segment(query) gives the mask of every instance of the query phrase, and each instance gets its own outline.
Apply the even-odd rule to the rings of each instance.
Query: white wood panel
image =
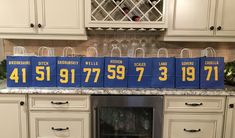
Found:
[[[85,111],[89,111],[90,109],[90,97],[88,96],[82,95],[84,96],[72,95],[30,95],[29,98],[29,106],[30,110],[49,110],[47,111],[56,110],[74,110]],[[59,102],[66,103],[64,104],[55,104],[56,103],[57,103]],[[54,102],[54,103],[53,105],[53,103],[50,102]]]
[[[216,34],[216,35],[221,36],[235,36],[235,15],[234,17],[235,10],[234,5],[235,7],[235,1],[233,0],[218,0],[218,4],[217,19],[217,27],[220,26],[222,27],[222,29],[217,31]]]
[[[179,36],[210,36],[214,34],[214,31],[211,31],[209,27],[214,26],[215,8],[216,4],[216,0],[172,0],[169,5],[170,5],[169,18],[169,26],[167,35],[172,36],[176,35]]]
[[[70,138],[90,138],[90,113],[86,112],[81,113],[77,112],[64,113],[62,112],[49,112],[45,113],[41,112],[31,112],[30,115],[30,138],[59,138],[63,137]],[[68,126],[68,130],[62,131],[60,131],[52,130],[52,127],[57,128],[67,128]]]
[[[30,24],[32,23],[35,24],[35,17],[34,4],[34,0],[0,0],[0,33],[35,33],[35,28],[30,28]]]
[[[225,98],[226,97],[215,97],[209,96],[211,97],[195,96],[186,96],[188,97],[182,96],[166,96],[165,99],[165,111],[170,112],[224,112]],[[189,105],[191,104],[198,104],[197,106]]]
[[[40,34],[85,34],[84,19],[84,14],[83,16],[84,10],[84,5],[83,0],[37,0],[38,18],[38,24],[40,24],[43,26],[40,28],[38,28]]]
[[[27,105],[26,102],[22,107],[20,104],[21,101],[25,102],[25,96],[21,95],[1,95],[0,100],[0,128],[1,132],[0,134],[0,138],[26,138],[28,137],[27,124],[27,108],[26,110]]]
[[[164,138],[221,138],[222,136],[222,124],[223,116],[222,114],[216,115],[194,115],[174,114],[167,114],[165,115],[164,124]],[[201,130],[197,132],[186,132],[185,129],[188,130]]]
[[[224,127],[225,125],[224,130],[224,138],[234,138],[235,136],[235,107],[234,108],[230,108],[229,105],[232,104],[235,106],[235,101],[235,97],[229,97],[228,100],[226,107],[226,113],[225,122],[223,123],[225,123]]]

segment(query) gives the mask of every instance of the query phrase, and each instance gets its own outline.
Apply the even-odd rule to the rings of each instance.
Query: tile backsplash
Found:
[[[50,47],[55,48],[55,53],[58,57],[62,55],[63,48],[67,46],[70,46],[75,48],[77,54],[85,56],[87,47],[92,45],[95,43],[93,42],[98,42],[98,48],[99,56],[109,55],[110,52],[106,53],[103,52],[103,42],[105,38],[105,41],[113,42],[114,39],[110,38],[106,38],[103,36],[94,36],[96,37],[92,37],[87,41],[76,41],[44,40],[4,40],[3,43],[4,50],[5,56],[14,54],[13,53],[13,47],[16,46],[24,46],[26,49],[28,53],[33,53],[37,54],[37,51],[40,46],[46,46]],[[200,50],[201,50],[207,47],[213,47],[216,51],[218,56],[224,57],[226,62],[235,60],[235,43],[225,43],[219,42],[221,43],[203,42],[163,42],[155,41],[156,40],[153,36],[153,38],[148,38],[146,45],[146,54],[148,57],[151,56],[156,56],[156,50],[159,48],[164,47],[168,49],[169,51],[169,56],[172,56],[179,57],[180,50],[183,48],[189,48],[193,50],[193,57],[197,57],[200,56]],[[110,51],[111,47],[110,45],[109,47],[109,51]],[[151,44],[150,42],[150,41],[154,40]],[[153,43],[156,45],[154,47]]]

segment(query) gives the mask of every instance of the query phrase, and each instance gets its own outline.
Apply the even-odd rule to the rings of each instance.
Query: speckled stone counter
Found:
[[[135,89],[125,88],[121,89],[107,88],[79,88],[77,89],[73,88],[69,89],[61,88],[7,88],[5,84],[1,84],[0,90],[0,94],[67,94],[88,95],[98,94],[103,95],[176,95],[197,96],[203,95],[214,96],[235,96],[235,87],[227,86],[226,86],[224,90],[215,90],[195,89]]]

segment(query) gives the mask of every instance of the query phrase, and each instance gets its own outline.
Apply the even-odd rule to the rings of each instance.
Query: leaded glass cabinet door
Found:
[[[167,14],[166,9],[167,0],[86,0],[86,17],[85,15],[86,21],[86,27],[117,28],[166,28],[167,26],[166,18]]]

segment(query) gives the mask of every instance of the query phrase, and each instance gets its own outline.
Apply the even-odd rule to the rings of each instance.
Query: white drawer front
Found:
[[[184,112],[223,112],[224,110],[225,101],[225,97],[205,97],[201,96],[193,97],[195,96],[190,97],[184,96],[168,96],[166,97],[165,98],[165,111],[169,111]]]
[[[89,126],[90,114],[84,112],[80,113],[36,113],[34,112],[30,114],[30,119],[31,125],[30,130],[31,138],[90,138],[90,124]]]
[[[223,116],[221,115],[177,115],[173,114],[171,115],[166,115],[165,117],[164,134],[164,138],[221,138],[222,134],[222,120]]]
[[[67,95],[30,95],[29,98],[29,102],[30,110],[50,110],[74,110],[89,111],[90,109],[90,103],[89,96],[68,95]]]

